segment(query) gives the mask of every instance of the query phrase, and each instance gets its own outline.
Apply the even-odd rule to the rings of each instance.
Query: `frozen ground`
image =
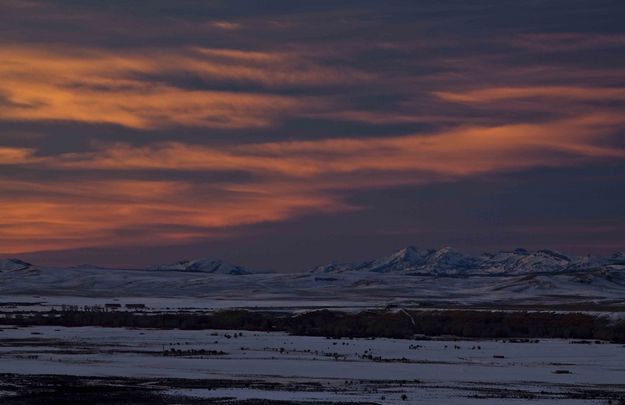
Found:
[[[53,309],[60,310],[72,306],[84,307],[93,306],[104,307],[108,304],[121,304],[120,310],[128,310],[126,305],[140,304],[146,307],[138,310],[144,312],[207,312],[226,309],[270,310],[287,310],[302,311],[321,308],[347,310],[361,310],[367,308],[378,308],[385,305],[384,300],[377,301],[373,300],[361,302],[348,300],[332,299],[323,300],[287,298],[279,299],[274,299],[251,296],[247,298],[232,299],[216,297],[140,297],[127,296],[107,297],[61,296],[35,295],[6,295],[0,294],[0,312],[11,313],[18,311],[35,312],[48,311]]]
[[[545,305],[578,306],[576,310],[593,307],[602,308],[608,311],[625,311],[625,270],[616,270],[559,274],[546,274],[506,276],[436,277],[390,273],[352,272],[333,274],[267,274],[229,275],[195,272],[105,269],[93,268],[31,268],[0,273],[0,305],[17,301],[28,302],[40,302],[39,296],[57,304],[72,304],[53,297],[81,297],[83,304],[94,302],[109,302],[114,298],[125,297],[133,303],[149,302],[152,307],[200,308],[211,309],[231,307],[304,309],[311,308],[338,308],[345,309],[387,305],[412,306],[496,306],[536,306]]]
[[[625,346],[612,344],[588,342],[582,344],[563,340],[542,340],[537,343],[513,343],[502,341],[470,341],[370,339],[334,339],[292,336],[281,333],[224,331],[136,330],[122,328],[4,327],[0,334],[0,374],[4,375],[0,394],[7,400],[19,394],[21,385],[15,382],[15,375],[26,375],[31,380],[37,375],[83,376],[95,381],[99,378],[135,379],[129,385],[153,388],[162,397],[171,398],[173,404],[181,398],[216,400],[216,398],[285,400],[294,401],[370,403],[403,403],[402,394],[409,403],[481,404],[512,403],[529,401],[533,404],[548,403],[605,403],[625,397]]]

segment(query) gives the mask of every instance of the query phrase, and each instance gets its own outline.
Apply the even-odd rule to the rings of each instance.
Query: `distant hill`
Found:
[[[10,271],[23,270],[34,267],[33,265],[27,262],[23,261],[19,259],[12,258],[10,259],[0,259],[0,271]]]
[[[556,251],[544,249],[531,252],[525,249],[516,249],[512,251],[502,251],[495,253],[485,253],[479,256],[466,255],[450,247],[446,247],[439,249],[418,249],[414,247],[407,247],[385,257],[369,261],[342,264],[332,263],[318,266],[311,270],[312,273],[338,273],[358,271],[363,272],[388,273],[405,273],[436,276],[509,275],[518,275],[566,272],[625,266],[625,254],[617,253],[609,257],[589,256],[571,257]]]
[[[148,268],[149,270],[164,271],[173,271],[196,272],[217,274],[242,275],[251,274],[251,271],[240,266],[231,264],[219,259],[215,259],[203,258],[205,259],[185,260],[166,265],[159,265]]]

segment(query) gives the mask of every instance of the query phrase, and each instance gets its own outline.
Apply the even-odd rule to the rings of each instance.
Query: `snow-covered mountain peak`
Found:
[[[332,263],[315,268],[313,272],[333,273],[354,272],[395,273],[407,273],[415,275],[450,276],[507,275],[518,275],[568,272],[573,271],[596,269],[610,265],[625,265],[625,254],[616,254],[611,257],[584,256],[573,258],[554,250],[544,249],[535,251],[519,248],[509,251],[502,251],[494,253],[485,253],[478,257],[464,254],[451,247],[445,247],[438,249],[420,249],[410,246],[382,258],[365,262],[340,264]]]
[[[388,257],[389,261],[399,261],[414,262],[420,260],[423,256],[423,252],[418,251],[414,246],[409,246],[405,248],[398,251],[394,253]]]
[[[380,273],[384,273],[392,271],[412,271],[419,266],[425,263],[426,260],[435,250],[419,250],[412,246],[409,247],[402,249],[382,258],[357,266],[358,269],[371,271]]]
[[[0,259],[0,271],[14,271],[27,269],[33,267],[33,265],[27,262],[14,258],[8,258],[6,259]]]
[[[445,260],[445,261],[458,259],[466,257],[464,255],[452,247],[447,246],[434,251],[430,256],[430,261],[436,261]]]
[[[455,275],[464,274],[475,266],[475,258],[470,256],[466,256],[455,249],[447,246],[434,251],[427,257],[423,266],[416,271],[436,275]]]
[[[314,267],[310,272],[313,273],[337,273],[348,270],[352,270],[353,264],[337,263],[336,261],[332,261],[332,262]]]
[[[548,272],[557,272],[566,270],[571,263],[571,258],[559,252],[546,249],[531,252],[525,249],[518,248],[511,252],[507,251],[503,251],[492,254],[487,252],[481,256],[477,267],[481,273],[490,274],[526,274]]]
[[[548,258],[565,263],[566,261],[567,263],[571,261],[570,257],[564,254],[554,250],[546,249],[541,249],[543,250],[538,250],[535,254],[538,256],[540,256]]]
[[[250,274],[250,271],[242,267],[231,264],[219,259],[203,258],[204,259],[188,260],[183,260],[167,265],[160,265],[149,268],[150,270],[165,271],[174,271],[197,272],[217,274],[239,275]]]
[[[410,246],[403,249],[397,251],[388,256],[378,259],[373,262],[377,264],[394,263],[417,264],[422,262],[424,258],[431,254],[434,250],[419,250],[412,246]]]
[[[616,262],[617,262],[620,264],[625,264],[625,253],[623,252],[619,252],[615,253],[610,257],[611,261]]]
[[[311,271],[317,273],[337,273],[351,271],[382,273],[398,272],[407,273],[423,273],[435,275],[453,274],[455,275],[465,273],[467,269],[472,267],[475,259],[465,255],[450,247],[446,247],[439,249],[418,249],[411,246],[392,253],[391,255],[367,262],[339,264],[333,263],[317,267]]]

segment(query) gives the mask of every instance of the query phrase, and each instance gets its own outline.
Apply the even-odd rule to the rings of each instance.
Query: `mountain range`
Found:
[[[225,300],[242,300],[254,306],[301,302],[301,305],[344,305],[348,306],[398,304],[415,305],[546,305],[560,304],[590,306],[625,307],[625,255],[620,253],[605,257],[595,256],[571,257],[552,250],[529,251],[524,249],[472,256],[461,253],[451,248],[423,249],[408,247],[381,258],[353,263],[330,263],[305,272],[279,273],[258,272],[216,259],[184,260],[170,264],[134,269],[114,269],[88,265],[68,267],[51,267],[34,265],[18,259],[0,260],[0,297],[11,303],[9,296],[120,297],[176,297],[194,302],[221,302]]]
[[[500,251],[496,253],[485,253],[478,256],[466,255],[450,247],[445,247],[438,249],[420,249],[410,246],[384,257],[372,260],[348,263],[339,263],[333,262],[315,267],[308,272],[313,274],[364,273],[386,273],[431,276],[504,276],[561,273],[605,269],[614,270],[625,269],[625,253],[616,253],[610,256],[568,256],[557,251],[545,249],[534,251],[523,249],[516,249],[512,251]],[[183,260],[170,264],[152,266],[143,270],[158,271],[193,272],[227,275],[245,275],[263,273],[217,259],[204,258],[192,260]],[[16,271],[38,267],[19,259],[0,260],[0,271]],[[80,266],[84,268],[99,268],[95,266]]]
[[[499,275],[515,275],[568,272],[573,271],[594,270],[602,268],[625,268],[625,253],[617,253],[609,257],[593,256],[585,256],[571,257],[556,251],[544,249],[531,252],[525,249],[516,249],[512,251],[502,251],[495,253],[485,253],[479,256],[466,255],[450,247],[446,247],[439,249],[418,249],[414,247],[408,247],[382,258],[368,261],[352,263],[331,263],[319,266],[310,271],[314,273],[340,273],[358,271],[381,273],[403,273],[417,275],[444,276]]]
[[[199,272],[217,274],[242,275],[251,274],[251,271],[239,266],[231,264],[219,259],[214,259],[204,258],[206,259],[186,260],[179,261],[172,264],[164,265],[160,265],[149,267],[148,270],[165,271],[174,271]]]

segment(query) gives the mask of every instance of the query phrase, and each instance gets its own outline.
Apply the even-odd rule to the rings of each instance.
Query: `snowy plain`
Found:
[[[502,395],[518,401],[530,399],[535,403],[607,403],[591,396],[583,401],[575,393],[590,391],[601,397],[603,391],[625,394],[625,346],[614,344],[589,342],[585,344],[564,340],[542,340],[538,342],[513,343],[505,341],[470,341],[379,339],[329,339],[321,337],[290,336],[283,333],[212,330],[192,331],[86,327],[75,328],[53,327],[4,327],[1,333],[0,356],[0,374],[46,374],[129,377],[146,379],[171,378],[266,381],[301,384],[298,388],[249,389],[224,387],[208,389],[173,387],[165,391],[167,395],[212,398],[254,398],[346,402],[405,403],[400,397],[405,394],[412,404],[437,400],[441,403],[490,403]],[[178,354],[166,355],[172,349],[178,350]]]

